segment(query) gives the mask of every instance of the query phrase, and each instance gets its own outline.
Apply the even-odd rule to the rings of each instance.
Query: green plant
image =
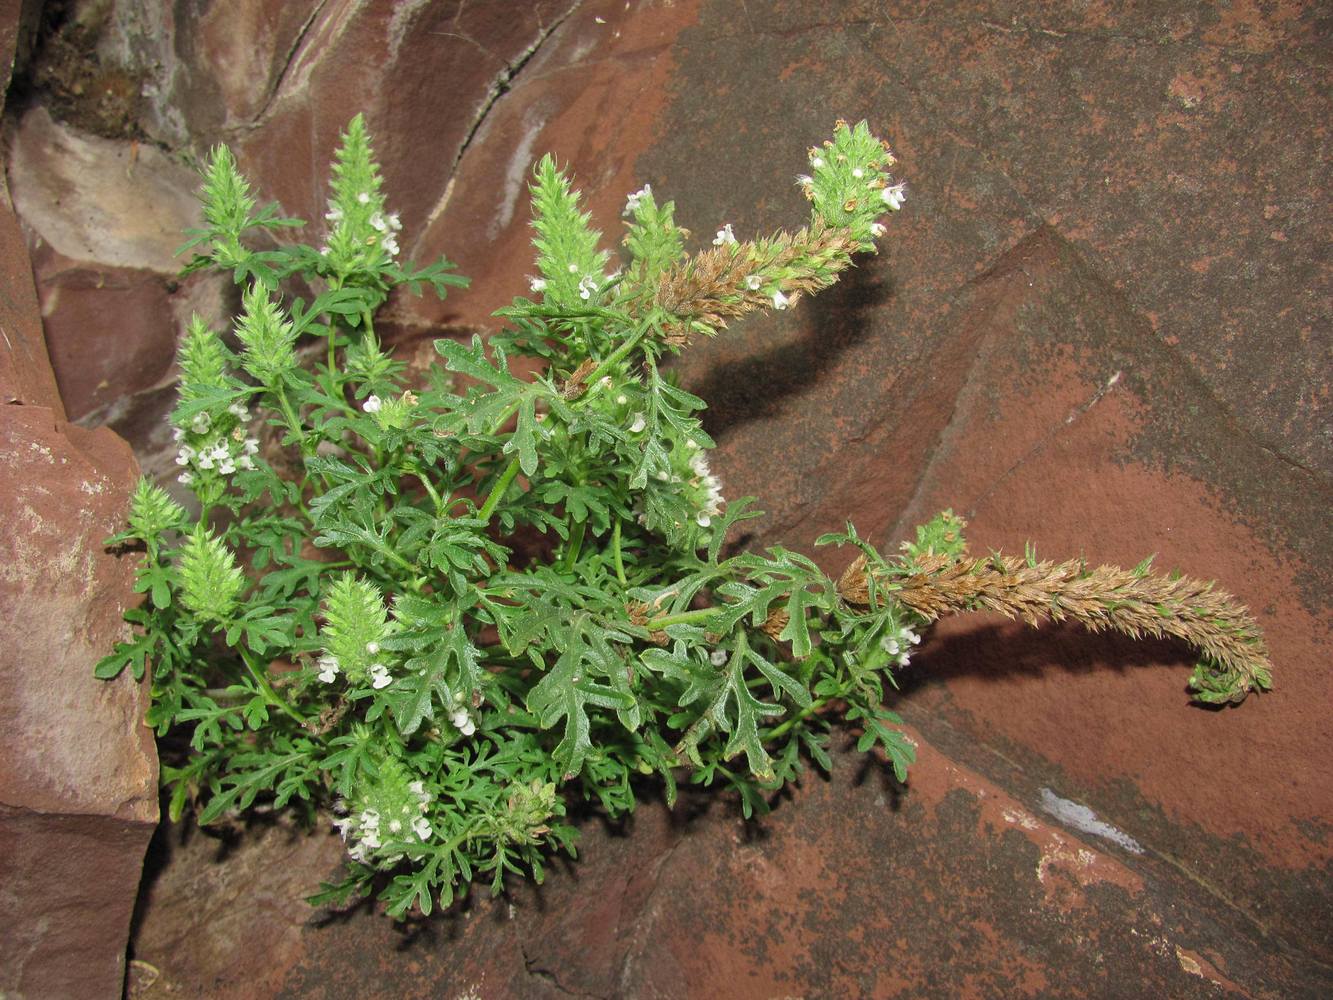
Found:
[[[313,899],[342,902],[380,882],[389,914],[426,913],[481,876],[498,891],[509,871],[540,875],[550,851],[575,849],[565,801],[582,797],[615,817],[635,807],[636,775],[658,775],[671,802],[679,779],[734,788],[748,817],[809,761],[827,769],[830,724],[843,719],[861,730],[859,749],[881,748],[902,780],[914,751],[884,699],[926,625],[945,613],[986,607],[1027,619],[1072,617],[1094,628],[1181,636],[1206,654],[1192,680],[1198,699],[1218,703],[1270,685],[1263,639],[1243,609],[1208,585],[1115,569],[966,556],[960,519],[945,511],[890,557],[847,528],[818,542],[856,548],[858,557],[836,582],[808,557],[783,548],[727,553],[728,530],[754,514],[747,499],[726,502],[706,457],[713,444],[697,418],[705,403],[679,386],[659,362],[752,310],[785,308],[828,285],[884,232],[880,217],[903,202],[888,150],[865,126],[838,122],[832,139],[809,151],[812,175],[798,179],[813,208],[808,228],[743,242],[725,225],[707,249],[691,254],[672,210],[646,186],[627,201],[626,264],[615,273],[566,176],[549,156],[536,165],[531,186],[538,274],[488,342],[436,341],[442,364],[416,385],[377,340],[373,316],[391,290],[463,285],[444,259],[423,268],[398,263],[398,218],[387,211],[363,121],[355,118],[335,155],[325,244],[253,249],[253,236],[301,224],[256,205],[226,148],[212,152],[203,189],[206,227],[193,234],[191,268],[225,268],[244,289],[233,342],[195,319],[179,347],[180,401],[173,415],[183,481],[199,500],[197,517],[147,481],[140,484],[118,545],[142,544],[136,636],[97,665],[99,677],[152,670],[151,726],[188,739],[188,750],[164,757],[172,817],[193,806],[207,824],[262,801],[311,816],[331,804],[350,851],[348,876]],[[311,301],[281,294],[291,278],[316,293]],[[537,375],[520,376],[511,359],[537,360]]]

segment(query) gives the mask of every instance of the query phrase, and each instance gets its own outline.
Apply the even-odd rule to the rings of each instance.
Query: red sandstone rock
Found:
[[[942,505],[970,515],[974,544],[1127,563],[1157,550],[1160,564],[1219,579],[1258,613],[1275,651],[1277,692],[1223,713],[1184,707],[1184,649],[964,619],[941,627],[915,663],[900,705],[930,740],[905,795],[877,784],[810,783],[761,827],[769,836],[737,845],[734,816],[669,820],[645,806],[628,840],[591,833],[575,877],[516,892],[513,923],[503,904],[401,934],[371,915],[292,931],[299,875],[286,869],[280,907],[245,933],[282,942],[272,962],[257,961],[234,932],[187,934],[191,888],[213,852],[181,853],[145,911],[142,954],[185,988],[241,991],[257,982],[304,996],[423,995],[473,988],[478,995],[876,993],[887,995],[1318,995],[1328,987],[1329,813],[1327,700],[1329,454],[1326,421],[1328,219],[1319,212],[1329,46],[1316,4],[1199,4],[1166,11],[1018,4],[1000,16],[962,6],[695,1],[664,4],[586,3],[564,20],[559,4],[526,21],[488,5],[284,5],[248,4],[225,26],[214,4],[191,31],[164,33],[192,81],[186,117],[203,138],[235,137],[247,168],[293,211],[319,217],[326,150],[352,110],[367,109],[395,207],[426,224],[404,249],[459,260],[475,287],[442,306],[398,302],[399,323],[420,330],[454,316],[476,323],[521,290],[530,265],[524,185],[530,164],[547,149],[571,164],[611,244],[625,194],[649,180],[697,233],[731,221],[741,236],[800,223],[806,207],[788,183],[835,116],[866,117],[895,143],[909,195],[882,255],[795,312],[750,323],[693,350],[678,367],[688,386],[709,400],[728,495],[758,494],[771,514],[760,539],[803,547],[848,516],[885,544]],[[1143,856],[1058,828],[1037,803],[1071,798],[1144,847]],[[306,858],[312,888],[328,858],[303,846],[277,859]],[[259,840],[240,882],[265,871]],[[1107,878],[1082,884],[1083,851]]]
[[[40,107],[25,115],[16,134],[9,172],[16,209],[28,231],[48,348],[61,393],[71,417],[77,419],[160,384],[171,370],[177,334],[195,309],[216,322],[219,278],[176,280],[183,261],[174,256],[185,228],[199,224],[198,177],[155,148],[83,135],[55,122]]]
[[[157,762],[151,734],[142,724],[146,690],[126,676],[110,683],[93,678],[92,667],[126,631],[121,615],[131,595],[132,563],[105,552],[101,540],[121,527],[137,469],[128,446],[107,429],[91,431],[64,423],[46,406],[0,406],[0,519],[6,526],[0,562],[0,626],[5,636],[0,662],[5,693],[0,702],[0,881],[5,887],[0,921],[8,929],[0,939],[0,993],[33,997],[117,995],[123,981],[125,942],[144,850],[157,818]]]

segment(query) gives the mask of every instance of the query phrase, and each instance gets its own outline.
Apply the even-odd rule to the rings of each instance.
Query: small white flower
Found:
[[[596,385],[596,388],[603,390],[611,388],[613,383],[611,377],[608,375],[601,378]]]
[[[630,215],[637,211],[640,205],[641,201],[651,196],[651,185],[645,184],[642,189],[628,195],[625,207],[622,214],[626,216]]]
[[[228,410],[231,414],[242,420],[247,420],[250,414],[248,408],[243,404],[239,402],[235,402],[229,405]]]
[[[205,433],[211,427],[211,418],[207,412],[201,411],[194,416],[191,422],[191,429],[197,433]]]
[[[899,210],[905,198],[905,183],[900,183],[893,186],[884,188],[881,192],[881,196],[884,202],[890,209],[895,211]]]
[[[746,289],[753,291],[757,291],[761,287],[762,281],[761,277],[756,274],[751,274],[745,280]]]
[[[864,177],[864,173],[863,169],[858,167],[853,169],[852,173],[854,178],[860,179]]]
[[[908,652],[904,652],[897,658],[897,665],[900,667],[906,667],[910,662],[910,656]]]
[[[380,823],[380,815],[375,809],[366,809],[359,815],[359,820],[364,830],[377,830]]]
[[[919,645],[921,641],[921,636],[917,634],[909,628],[904,628],[902,632],[902,637],[911,644],[914,645]]]
[[[451,722],[463,736],[471,736],[475,731],[475,724],[467,710],[464,708],[460,708],[451,714]]]
[[[373,656],[378,654],[381,648],[378,642],[372,640],[366,644],[365,648],[367,653]]]
[[[544,291],[547,286],[546,280],[540,277],[529,277],[528,281],[530,289],[533,293],[539,293]]]
[[[619,394],[616,398],[616,403],[619,405],[625,405],[628,401],[627,396],[623,394]]]
[[[230,460],[230,452],[225,443],[219,442],[213,446],[210,452],[211,456],[215,462],[222,462]]]
[[[881,646],[891,656],[897,655],[900,651],[900,645],[896,638],[886,636],[881,639]]]
[[[331,655],[324,655],[318,661],[318,665],[320,669],[318,675],[319,680],[325,683],[332,683],[335,679],[339,666],[337,659]]]
[[[590,276],[585,276],[580,281],[578,287],[580,298],[585,301],[589,300],[592,294],[597,291],[597,283],[595,279]]]
[[[236,467],[231,457],[227,457],[226,459],[222,460],[218,466],[218,472],[223,475],[231,475],[235,473]]]
[[[259,448],[259,443],[257,438],[251,437],[245,439],[243,443],[243,450],[246,455],[253,455],[257,453]]]
[[[357,200],[359,203],[364,205],[370,203],[370,193],[362,191],[357,196]]]
[[[579,269],[577,263],[570,263],[567,269],[570,274],[577,274]]]
[[[381,410],[382,404],[382,400],[376,395],[372,394],[366,399],[362,405],[364,411],[368,413],[375,413]]]
[[[813,178],[808,175],[798,175],[796,178],[797,185],[803,188],[810,188],[813,184]]]
[[[237,460],[237,464],[239,468],[247,470],[254,470],[256,467],[252,457],[248,454],[242,454]]]
[[[722,229],[718,230],[715,239],[712,241],[714,246],[720,246],[730,244],[736,244],[737,240],[732,229],[732,225],[729,223],[724,225]]]
[[[173,442],[181,442],[185,432],[182,428],[176,427],[172,431],[172,438]]]
[[[722,649],[714,649],[710,654],[710,663],[716,667],[721,667],[727,662],[728,654],[726,650]]]
[[[812,167],[816,169],[822,168],[825,164],[824,158],[818,156],[812,157],[811,163]]]
[[[402,227],[399,214],[395,212],[388,215],[386,220],[389,230],[396,232],[401,231]]]
[[[872,235],[876,238],[882,237],[886,232],[886,227],[880,223],[876,222],[871,224],[870,228]]]
[[[711,516],[707,513],[702,511],[696,515],[696,521],[699,526],[706,528],[710,526],[711,522]]]
[[[188,470],[181,473],[178,477],[178,482],[179,482],[185,485],[189,485],[193,483],[194,478],[192,473]]]
[[[349,831],[355,824],[354,820],[350,817],[344,817],[333,820],[333,825],[338,831],[342,839],[346,842]]]
[[[402,825],[401,821],[397,819],[394,819],[389,822],[389,829],[390,833],[396,834],[400,833],[402,829]]]
[[[421,780],[417,780],[410,783],[408,787],[411,792],[419,797],[425,795],[424,782]]]
[[[381,689],[387,686],[391,683],[392,679],[388,672],[387,668],[381,663],[375,663],[370,666],[369,671],[372,683],[372,687],[377,690]]]
[[[367,849],[372,850],[376,850],[382,846],[378,829],[372,830],[364,831],[362,835],[362,846]]]
[[[630,433],[636,434],[641,432],[645,429],[646,425],[645,415],[641,412],[635,414],[633,421],[629,428]]]
[[[419,817],[413,820],[412,825],[413,830],[422,841],[428,840],[432,834],[432,829],[428,821],[423,817]]]
[[[391,256],[396,256],[400,251],[399,245],[395,236],[390,234],[385,236],[381,242],[381,246],[384,251]]]
[[[194,448],[187,444],[183,444],[179,450],[175,460],[177,465],[184,466],[197,454]]]
[[[777,310],[784,310],[788,308],[790,300],[788,296],[784,294],[781,290],[776,290],[773,295],[773,307]]]

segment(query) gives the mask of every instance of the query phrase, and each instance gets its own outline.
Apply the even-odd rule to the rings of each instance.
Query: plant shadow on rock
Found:
[[[849,268],[839,283],[820,293],[819,299],[809,305],[809,330],[797,340],[752,356],[716,364],[699,380],[688,385],[689,390],[704,399],[709,407],[701,414],[705,430],[715,438],[740,425],[777,415],[786,399],[816,390],[821,375],[830,368],[842,353],[872,334],[871,315],[894,298],[897,289],[892,277],[874,273],[865,268]]]
[[[987,683],[1002,683],[1024,676],[1037,677],[1057,672],[1078,675],[1106,670],[1122,674],[1134,669],[1169,670],[1193,667],[1199,658],[1185,642],[1169,638],[1145,637],[1137,640],[1109,632],[1092,633],[1073,623],[1043,624],[1039,633],[1018,630],[1021,626],[1012,622],[971,626],[967,630],[933,636],[921,657],[920,666],[911,666],[898,675],[900,699],[909,699],[914,691],[958,677],[972,677]],[[1188,692],[1188,686],[1182,682],[1181,692]]]

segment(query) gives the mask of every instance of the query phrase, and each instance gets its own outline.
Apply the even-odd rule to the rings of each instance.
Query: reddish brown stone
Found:
[[[976,6],[852,2],[829,9],[794,0],[624,5],[620,1],[524,10],[488,5],[245,5],[230,36],[213,8],[166,33],[182,68],[234,66],[210,98],[208,68],[193,75],[188,120],[234,140],[264,192],[317,219],[328,148],[353,110],[366,109],[412,256],[456,258],[475,285],[443,306],[399,301],[395,325],[425,334],[448,318],[477,323],[522,291],[531,263],[524,188],[532,162],[548,149],[572,167],[611,246],[625,194],[649,180],[698,234],[730,221],[742,236],[801,224],[807,207],[789,182],[834,117],[865,118],[893,141],[909,196],[884,248],[837,288],[785,315],[753,321],[690,351],[677,370],[708,401],[728,495],[757,494],[770,513],[756,539],[803,548],[848,517],[885,545],[943,505],[969,515],[974,546],[1130,563],[1155,550],[1160,565],[1216,579],[1254,607],[1274,649],[1277,692],[1220,714],[1185,707],[1186,650],[970,619],[944,624],[916,659],[897,704],[931,741],[905,795],[877,784],[811,783],[761,827],[769,839],[736,845],[730,816],[669,820],[645,806],[629,839],[591,833],[575,877],[516,892],[513,921],[502,903],[399,933],[369,913],[293,931],[297,873],[260,937],[282,942],[272,962],[257,962],[237,931],[188,933],[189,883],[209,852],[177,854],[145,913],[143,954],[184,989],[240,996],[248,983],[301,995],[557,995],[1189,995],[1317,996],[1328,992],[1330,868],[1327,702],[1329,573],[1328,300],[1327,137],[1330,21],[1310,2],[1194,4],[1127,10],[1109,4]],[[1145,853],[1073,835],[1038,803],[1081,802]],[[312,888],[326,855],[303,847],[281,857],[309,857]],[[887,826],[875,794],[898,805]],[[832,571],[847,555],[820,553]]]
[[[147,688],[125,676],[111,683],[93,678],[93,665],[127,632],[122,616],[131,592],[133,562],[105,552],[101,541],[122,526],[137,469],[128,446],[107,429],[92,431],[59,422],[49,408],[9,404],[0,408],[0,518],[7,527],[0,563],[0,618],[5,636],[0,665],[6,691],[0,702],[0,880],[5,886],[2,921],[9,930],[0,941],[0,992],[24,996],[117,995],[123,979],[125,942],[144,850],[157,818],[157,763],[151,734],[141,723]]]
[[[218,283],[217,278],[176,280],[183,262],[175,256],[186,228],[199,224],[198,177],[152,147],[82,135],[53,121],[40,107],[25,115],[16,134],[9,170],[16,208],[29,232],[35,274],[50,357],[65,405],[73,419],[81,418],[159,384],[171,370],[177,334],[194,308],[203,308],[208,320],[207,301]]]

